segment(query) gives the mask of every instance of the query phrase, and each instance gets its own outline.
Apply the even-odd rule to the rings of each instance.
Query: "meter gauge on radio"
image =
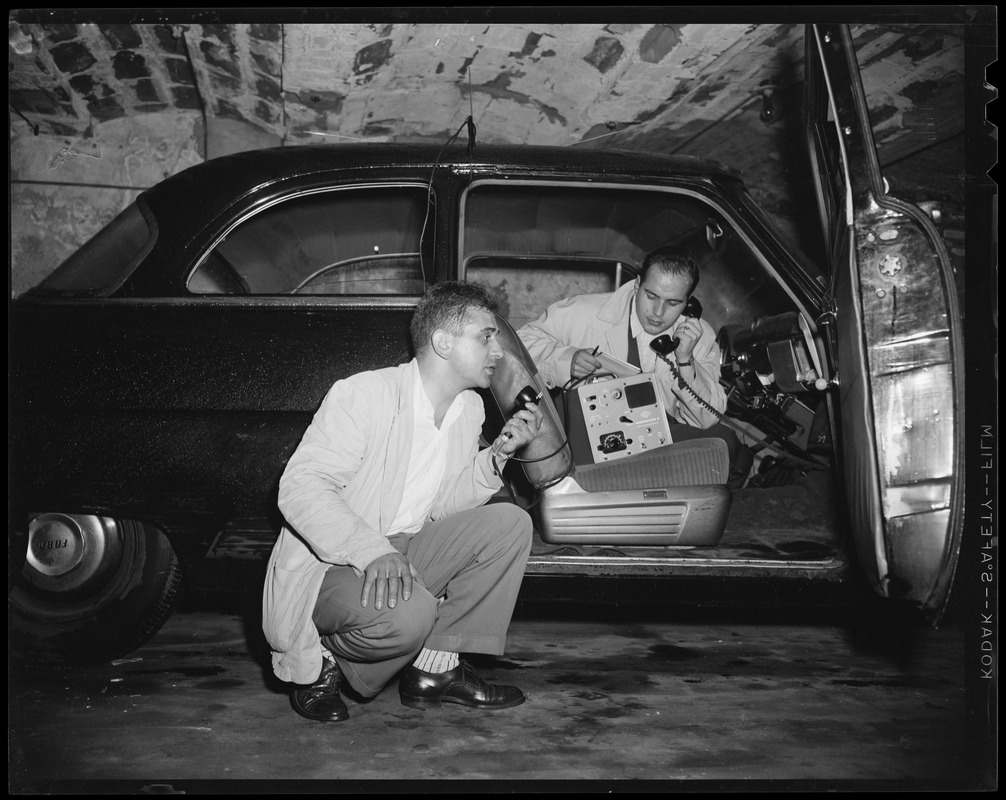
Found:
[[[602,453],[607,454],[626,450],[631,440],[627,440],[622,430],[603,434],[600,435],[598,449]]]

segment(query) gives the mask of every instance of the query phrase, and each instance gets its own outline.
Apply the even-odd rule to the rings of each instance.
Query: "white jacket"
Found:
[[[278,503],[287,523],[274,546],[267,568],[263,598],[263,630],[272,650],[273,671],[282,680],[305,684],[315,682],[322,667],[322,646],[312,616],[324,575],[330,565],[349,565],[361,572],[375,558],[395,551],[386,536],[400,505],[410,458],[414,423],[412,404],[419,373],[415,360],[397,367],[360,373],[333,384],[284,471],[279,487]],[[462,414],[449,429],[446,472],[430,514],[433,520],[482,505],[503,486],[492,467],[490,449],[477,450],[485,414],[482,398],[473,390],[464,391]]]
[[[629,315],[632,311],[635,283],[630,281],[612,293],[578,295],[552,303],[537,320],[526,324],[518,330],[518,334],[549,387],[561,387],[570,379],[571,362],[576,351],[585,348],[600,350],[624,361],[628,359],[628,335]],[[726,408],[726,395],[719,383],[720,353],[713,329],[706,321],[699,320],[703,332],[693,350],[694,374],[686,379],[696,394],[722,414]],[[707,428],[719,421],[717,416],[702,406],[689,391],[680,387],[666,363],[658,359],[654,374],[667,414],[694,427]],[[682,321],[680,317],[668,331],[672,335]]]

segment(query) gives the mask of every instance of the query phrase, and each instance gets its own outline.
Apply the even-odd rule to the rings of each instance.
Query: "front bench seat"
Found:
[[[505,354],[495,369],[489,390],[503,419],[512,415],[515,398],[528,384],[542,394],[543,425],[538,437],[516,454],[525,460],[521,465],[530,484],[543,495],[536,509],[539,532],[545,542],[555,544],[670,546],[714,546],[722,537],[733,496],[726,484],[730,467],[726,442],[713,438],[675,443],[613,462],[594,464],[582,454],[574,454],[549,392],[528,352],[508,321],[497,315],[498,340]]]

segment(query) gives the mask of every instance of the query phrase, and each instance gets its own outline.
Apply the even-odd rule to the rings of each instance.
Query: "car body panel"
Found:
[[[847,27],[835,25],[808,27],[808,140],[815,158],[815,173],[825,235],[832,261],[832,289],[837,309],[836,342],[845,482],[859,558],[878,593],[909,600],[937,619],[945,608],[959,552],[963,513],[962,425],[963,403],[963,328],[955,281],[946,249],[930,220],[917,208],[890,195],[879,169],[865,100]]]
[[[183,553],[201,558],[220,529],[279,530],[275,498],[278,476],[332,382],[378,364],[408,360],[407,332],[414,301],[388,301],[378,316],[371,305],[301,297],[295,303],[266,301],[253,305],[200,298],[162,303],[115,299],[19,305],[12,309],[12,347],[20,353],[12,372],[12,407],[16,408],[18,424],[12,428],[12,450],[20,465],[12,474],[12,496],[23,511],[57,507],[75,511],[152,521],[170,533]]]
[[[152,242],[133,244],[140,253],[132,273],[122,275],[104,298],[89,286],[76,297],[63,280],[53,292],[43,283],[12,306],[12,405],[21,420],[11,445],[18,468],[12,497],[25,514],[57,506],[64,512],[132,516],[168,531],[189,573],[210,577],[221,561],[262,561],[281,524],[273,503],[281,469],[332,381],[360,370],[395,364],[409,357],[407,324],[417,297],[358,297],[193,295],[185,286],[201,259],[240,221],[285,200],[339,187],[412,186],[427,179],[435,197],[430,223],[436,280],[458,276],[462,201],[466,188],[506,176],[508,182],[602,190],[607,186],[635,191],[675,192],[728,211],[742,247],[755,249],[812,319],[818,312],[824,289],[817,268],[788,247],[755,208],[735,177],[693,159],[541,149],[479,147],[477,161],[469,162],[465,150],[368,147],[283,148],[215,160],[158,184],[137,200],[152,233]],[[608,557],[603,574],[643,575],[696,563],[696,553],[681,558],[669,553]],[[535,553],[529,571],[539,574],[594,574],[590,553],[573,560]],[[820,561],[789,558],[771,569],[819,569]]]

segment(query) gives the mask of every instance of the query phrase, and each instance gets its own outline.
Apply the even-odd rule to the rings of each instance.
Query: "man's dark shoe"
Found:
[[[291,696],[291,705],[296,712],[307,719],[323,722],[343,721],[349,718],[348,709],[340,695],[342,676],[338,666],[325,657],[320,676],[313,684],[295,689]]]
[[[509,708],[523,703],[526,698],[520,689],[514,686],[487,684],[466,662],[461,661],[458,667],[445,673],[428,673],[411,666],[401,675],[399,688],[401,701],[404,705],[421,709],[438,706],[442,703],[453,703],[476,708],[493,709]]]

